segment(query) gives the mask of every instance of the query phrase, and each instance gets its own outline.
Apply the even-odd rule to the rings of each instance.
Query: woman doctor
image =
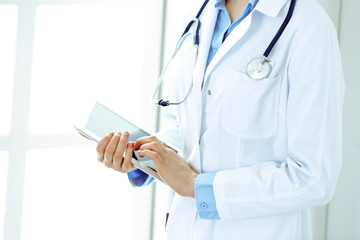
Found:
[[[291,20],[268,57],[271,68],[270,75],[260,80],[253,79],[247,73],[247,65],[252,59],[261,57],[289,11],[291,0],[210,0],[199,18],[201,22],[199,55],[194,68],[193,64],[194,52],[191,38],[183,44],[173,61],[167,79],[172,79],[168,90],[174,99],[183,99],[193,75],[193,90],[183,104],[165,107],[164,120],[166,127],[156,136],[140,138],[134,143],[128,143],[128,133],[112,133],[102,139],[97,146],[98,159],[107,166],[124,173],[128,171],[130,181],[136,186],[146,185],[152,179],[139,170],[131,171],[131,149],[139,150],[138,154],[153,159],[159,174],[176,193],[173,201],[166,231],[167,239],[215,239],[308,240],[312,238],[310,208],[328,203],[333,196],[341,165],[342,110],[344,86],[336,31],[330,19],[314,0],[297,0]],[[181,155],[167,147],[166,142],[177,147]]]

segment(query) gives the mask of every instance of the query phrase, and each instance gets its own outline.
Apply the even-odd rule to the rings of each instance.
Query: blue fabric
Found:
[[[220,219],[217,209],[216,204],[213,188],[213,181],[215,177],[216,173],[217,172],[214,172],[210,173],[203,173],[198,175],[195,181],[195,197],[197,210],[200,218],[205,219]]]
[[[214,7],[220,10],[219,11],[212,39],[205,71],[212,60],[221,46],[223,42],[240,23],[244,19],[248,16],[255,7],[259,0],[250,0],[248,4],[245,8],[242,14],[235,22],[231,24],[231,21],[229,13],[225,6],[225,0],[217,0]]]
[[[127,173],[128,177],[129,180],[132,185],[132,186],[136,187],[140,187],[148,185],[152,182],[153,182],[154,178],[150,176],[142,171],[138,169],[132,171]]]

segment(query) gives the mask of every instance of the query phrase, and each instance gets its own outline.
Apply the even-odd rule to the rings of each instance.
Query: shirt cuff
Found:
[[[145,173],[139,169],[137,169],[127,173],[128,177],[129,180],[133,187],[140,187],[149,185],[152,181],[153,183],[154,178]]]
[[[195,187],[194,185],[195,193],[195,197],[197,210],[199,214],[199,217],[203,219],[220,219],[219,215],[217,210],[215,197],[213,189],[213,183],[216,173],[217,172],[214,172],[210,173],[202,173],[198,175],[195,181]]]

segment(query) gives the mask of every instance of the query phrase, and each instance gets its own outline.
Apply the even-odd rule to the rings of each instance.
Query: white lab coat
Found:
[[[250,240],[286,240],[299,239],[308,240],[312,238],[310,208],[328,203],[332,198],[341,167],[342,110],[344,87],[340,56],[335,28],[325,12],[312,0],[298,0],[291,20],[269,57],[274,68],[268,78],[260,81],[253,80],[245,74],[248,61],[261,56],[282,23],[288,11],[290,0],[260,0],[254,10],[227,38],[209,65],[204,76],[204,71],[218,11],[213,6],[216,0],[211,0],[201,17],[200,45],[199,56],[194,72],[194,87],[188,100],[183,104],[166,108],[164,115],[165,128],[158,135],[161,139],[181,148],[184,159],[198,172],[217,172],[213,185],[217,208],[221,220],[200,219],[197,212],[195,199],[182,197],[175,194],[167,227],[167,240],[208,240],[212,239],[221,240],[233,239]],[[168,92],[174,98],[181,99],[187,90],[189,76],[193,70],[193,48],[190,39],[184,45],[174,60],[169,77],[171,83]],[[205,82],[202,91],[200,86],[204,77]]]

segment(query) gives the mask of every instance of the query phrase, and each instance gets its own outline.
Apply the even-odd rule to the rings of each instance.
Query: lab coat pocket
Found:
[[[235,71],[232,71],[229,77],[225,80],[223,105],[222,106],[221,123],[224,129],[231,134],[236,135],[242,138],[249,138],[253,139],[266,138],[270,138],[278,130],[279,114],[279,101],[281,77],[268,78],[261,80],[254,80],[247,76],[247,74]]]

